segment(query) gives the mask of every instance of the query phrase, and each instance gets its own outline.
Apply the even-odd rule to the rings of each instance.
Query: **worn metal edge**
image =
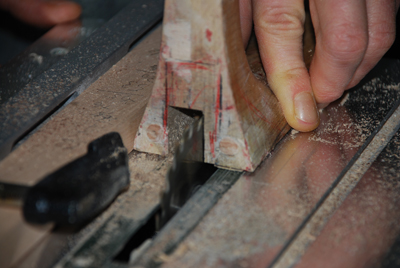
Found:
[[[125,217],[122,215],[113,214],[97,229],[90,235],[90,237],[77,246],[54,266],[55,268],[68,267],[74,268],[83,267],[99,267],[105,263],[109,262],[123,247],[125,244],[136,231],[147,222],[150,217],[160,208],[158,204],[149,209],[145,216],[139,219],[134,219],[130,217]],[[118,228],[114,227],[118,224]]]
[[[244,172],[241,172],[218,169],[210,178],[187,202],[179,211],[165,226],[155,238],[147,249],[137,260],[133,260],[129,265],[129,267],[156,267],[162,264],[162,256],[171,254],[178,246],[191,232],[200,222],[203,217],[209,212],[223,195],[226,192],[230,189],[241,176]]]
[[[162,0],[153,0],[151,1],[134,1],[121,11],[108,22],[80,44],[59,61],[33,80],[12,97],[0,104],[0,125],[2,130],[0,134],[0,160],[7,156],[16,140],[27,131],[38,123],[61,103],[74,93],[81,93],[127,53],[129,46],[162,19],[164,5]]]
[[[400,128],[400,100],[396,101],[391,109],[382,121],[371,134],[363,145],[352,158],[350,162],[337,178],[329,189],[321,198],[312,211],[306,218],[289,241],[276,257],[269,267],[277,268],[294,266],[297,262],[304,254],[308,248],[320,233],[329,220],[362,178],[365,173]]]

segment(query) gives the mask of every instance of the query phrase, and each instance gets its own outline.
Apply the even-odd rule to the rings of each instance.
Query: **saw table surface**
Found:
[[[161,230],[155,231],[155,218],[159,210],[160,191],[164,188],[166,173],[172,162],[172,155],[160,156],[133,151],[133,140],[151,92],[156,73],[162,30],[158,27],[145,37],[126,55],[72,101],[49,119],[0,162],[0,180],[5,181],[32,184],[44,176],[85,153],[87,145],[91,140],[111,131],[119,132],[128,151],[131,176],[131,187],[119,196],[108,208],[89,224],[72,229],[49,226],[33,226],[25,223],[19,210],[0,206],[0,267],[292,267],[398,267],[400,260],[399,250],[400,154],[399,110],[400,62],[393,60],[384,60],[354,89],[321,112],[321,127],[310,133],[289,132],[272,152],[253,173],[218,170],[209,180]]]

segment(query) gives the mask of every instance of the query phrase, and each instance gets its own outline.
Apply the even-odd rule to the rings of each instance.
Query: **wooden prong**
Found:
[[[231,169],[253,171],[279,140],[290,129],[286,121],[276,98],[265,82],[256,78],[249,67],[241,38],[238,0],[189,1],[179,0],[166,0],[161,51],[157,76],[151,97],[140,125],[135,141],[134,148],[141,151],[166,155],[168,151],[168,135],[167,128],[168,106],[199,110],[204,113],[204,154],[205,162]]]

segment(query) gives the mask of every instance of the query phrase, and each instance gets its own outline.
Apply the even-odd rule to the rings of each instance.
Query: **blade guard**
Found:
[[[166,0],[165,5],[161,51],[155,84],[134,142],[134,149],[146,152],[164,155],[168,153],[168,133],[167,128],[168,106],[200,110],[204,113],[204,161],[220,167],[238,170],[254,171],[257,166],[289,129],[278,102],[271,90],[267,87],[265,81],[258,80],[251,71],[243,47],[241,34],[238,4],[237,0],[217,0],[204,1]]]

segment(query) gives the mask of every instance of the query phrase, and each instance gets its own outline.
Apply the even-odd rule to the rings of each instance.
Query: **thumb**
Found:
[[[252,17],[252,7],[251,0],[239,0],[239,4],[240,20],[242,36],[244,47],[246,48],[248,42],[251,34],[253,20]]]
[[[304,9],[304,0],[259,0],[253,2],[254,27],[258,42],[262,61],[267,75],[268,83],[278,99],[282,107],[286,119],[291,126],[300,131],[310,131],[316,128],[319,123],[319,116],[311,85],[309,74],[303,59],[303,54],[302,41],[304,29],[305,12]]]

